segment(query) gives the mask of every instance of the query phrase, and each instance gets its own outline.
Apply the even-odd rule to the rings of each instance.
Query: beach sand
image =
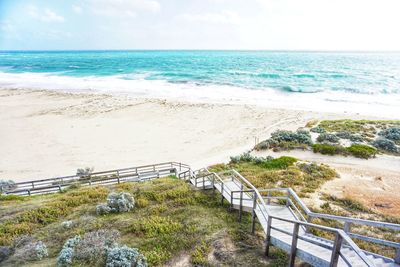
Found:
[[[277,129],[288,129],[293,130],[303,126],[312,119],[367,118],[359,115],[321,113],[317,112],[276,109],[253,106],[226,104],[194,103],[152,99],[137,99],[121,96],[87,93],[75,94],[57,91],[10,89],[0,89],[0,179],[11,179],[18,181],[47,178],[75,174],[77,168],[92,167],[97,171],[170,161],[177,161],[189,164],[195,168],[205,167],[211,164],[229,161],[229,156],[237,155],[252,148],[257,137],[260,141],[268,138],[270,133]],[[338,169],[342,177],[325,185],[323,190],[334,191],[345,194],[352,190],[357,195],[357,182],[345,182],[346,177],[350,181],[364,180],[367,190],[361,194],[375,193],[378,198],[383,190],[372,191],[372,187],[383,182],[378,177],[383,177],[385,183],[389,178],[387,190],[400,179],[400,166],[387,169],[374,164],[369,167],[374,173],[365,175],[365,169],[352,162],[337,162],[333,157],[313,159],[311,155],[297,155],[301,158],[325,162]],[[366,166],[375,160],[362,160]]]

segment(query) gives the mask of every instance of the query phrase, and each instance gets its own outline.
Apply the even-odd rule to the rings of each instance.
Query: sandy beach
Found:
[[[229,157],[250,150],[254,145],[256,139],[265,140],[273,130],[280,129],[295,130],[313,119],[362,118],[374,118],[356,115],[287,110],[244,105],[179,102],[172,100],[129,98],[131,97],[88,93],[72,93],[43,90],[0,89],[0,126],[2,130],[0,134],[0,178],[20,181],[75,174],[76,168],[92,167],[97,171],[170,161],[184,162],[196,168],[229,161]],[[376,159],[364,160],[351,158],[323,156],[309,152],[293,151],[280,154],[292,155],[301,159],[329,164],[337,170],[341,177],[325,184],[321,191],[340,196],[362,197],[365,204],[386,212],[400,212],[400,199],[394,191],[400,175],[400,166],[398,157],[380,156]],[[388,203],[389,199],[394,199],[394,203]],[[275,156],[281,156],[277,153],[270,152]]]
[[[166,161],[180,161],[190,164],[197,169],[211,164],[228,161],[230,156],[239,154],[254,147],[255,138],[264,139],[277,128],[296,129],[312,119],[349,117],[349,115],[332,114],[264,108],[242,105],[192,103],[150,99],[135,99],[127,97],[84,93],[76,94],[42,90],[1,89],[0,94],[0,126],[2,130],[0,134],[1,159],[0,164],[0,178],[18,181],[64,175],[74,174],[77,168],[88,166],[98,171]]]

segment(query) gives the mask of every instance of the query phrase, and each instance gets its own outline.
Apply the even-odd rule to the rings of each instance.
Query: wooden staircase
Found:
[[[400,231],[400,225],[389,223],[315,213],[311,212],[291,188],[257,189],[241,175],[234,170],[220,174],[211,172],[206,169],[193,172],[189,170],[179,173],[179,177],[188,181],[197,188],[217,190],[221,195],[221,201],[228,201],[231,208],[239,210],[239,221],[243,212],[251,212],[253,220],[252,230],[254,234],[256,217],[266,236],[265,252],[268,256],[270,244],[290,253],[289,266],[293,266],[296,257],[314,266],[367,266],[400,267],[400,243],[355,234],[350,232],[350,226],[367,225],[373,227],[387,228],[396,231]],[[396,249],[396,257],[393,259],[362,250],[353,242],[352,237],[373,243],[390,247]],[[333,220],[344,224],[344,230],[328,227],[310,222],[314,218],[322,218],[326,220]],[[311,234],[311,229],[316,229],[320,231],[329,233],[334,239],[330,240]]]

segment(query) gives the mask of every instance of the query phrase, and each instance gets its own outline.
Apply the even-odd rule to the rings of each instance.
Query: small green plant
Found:
[[[203,242],[199,245],[198,245],[192,253],[191,256],[191,263],[195,265],[196,266],[206,266],[208,265],[208,261],[207,257],[210,251],[210,247],[209,246],[206,242]]]
[[[349,147],[346,148],[347,151],[354,156],[359,158],[363,158],[366,159],[375,157],[376,153],[377,153],[377,149],[373,147],[361,144],[354,144]]]
[[[139,208],[144,208],[148,206],[149,204],[149,200],[143,197],[139,197],[141,198],[137,198],[136,202],[136,206]]]
[[[155,237],[161,235],[172,234],[170,233],[176,232],[182,229],[183,225],[179,222],[175,221],[168,217],[152,216],[148,218],[142,218],[138,221],[134,222],[130,227],[130,231],[136,234],[140,235],[144,235],[150,237]]]
[[[314,154],[315,153],[320,153],[326,155],[334,155],[341,154],[346,155],[347,153],[346,149],[343,147],[339,145],[323,144],[315,144],[312,146]]]
[[[278,158],[269,160],[262,164],[263,167],[269,169],[285,169],[294,164],[297,160],[298,159],[291,157],[287,156],[283,156]]]

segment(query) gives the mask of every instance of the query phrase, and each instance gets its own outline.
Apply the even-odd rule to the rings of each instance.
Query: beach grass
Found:
[[[126,183],[108,187],[104,186],[79,188],[56,194],[12,199],[1,199],[0,222],[1,246],[12,246],[15,238],[22,235],[30,235],[46,244],[50,256],[38,262],[27,262],[12,256],[5,262],[6,266],[22,266],[42,263],[40,266],[54,266],[58,255],[64,242],[75,235],[83,235],[94,231],[110,229],[117,230],[120,234],[118,243],[137,248],[147,259],[150,266],[159,266],[169,262],[185,260],[196,266],[212,266],[216,264],[222,264],[228,266],[238,263],[246,264],[251,261],[253,266],[278,266],[279,262],[287,262],[287,255],[276,249],[272,250],[272,258],[267,260],[263,255],[263,237],[259,227],[257,235],[250,235],[251,221],[250,214],[245,214],[239,224],[237,211],[228,212],[228,204],[221,205],[220,196],[211,192],[206,192],[193,189],[190,185],[173,177],[169,177],[143,183]],[[132,212],[96,215],[96,204],[104,201],[110,191],[127,192],[133,195],[136,201],[136,205]],[[72,222],[72,227],[68,228],[62,227],[65,221]],[[84,262],[77,260],[73,266],[83,266]],[[105,263],[100,260],[97,264]]]

